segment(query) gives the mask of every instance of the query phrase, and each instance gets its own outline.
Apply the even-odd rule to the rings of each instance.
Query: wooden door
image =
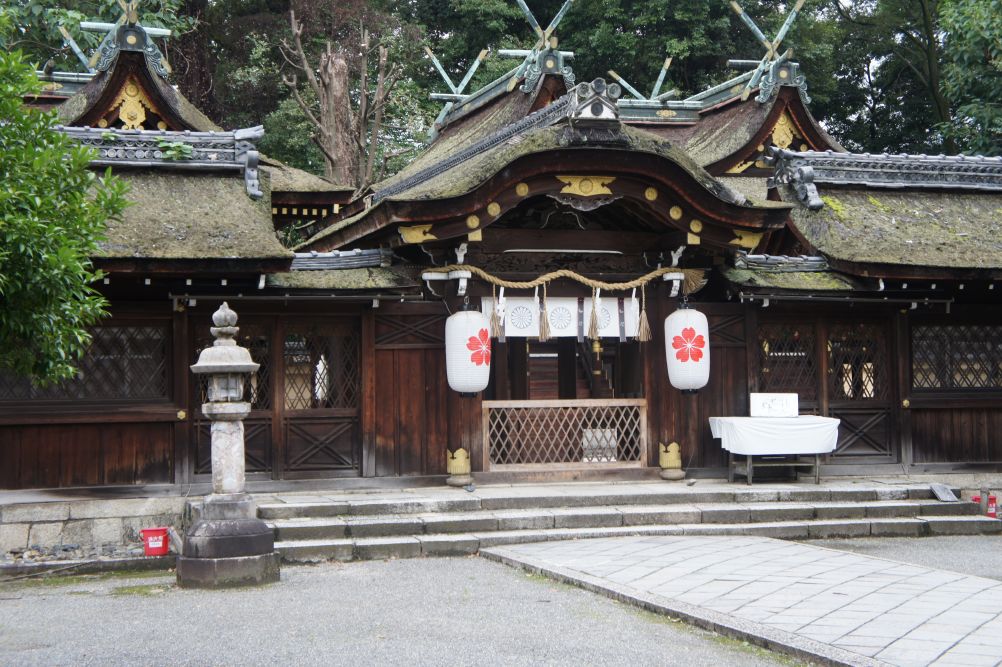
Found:
[[[814,414],[841,419],[836,450],[829,458],[830,462],[889,463],[899,459],[894,417],[895,371],[889,348],[890,342],[889,322],[876,319],[837,321],[817,317],[771,316],[762,315],[758,329],[758,391],[798,393],[801,414]]]
[[[284,479],[349,476],[359,476],[361,469],[360,411],[361,397],[360,328],[357,320],[314,319],[283,322],[282,379],[277,397],[281,402],[282,445],[281,472]]]
[[[893,417],[894,373],[891,366],[892,357],[888,353],[888,323],[877,321],[858,321],[854,322],[825,323],[823,327],[825,344],[824,371],[827,380],[824,389],[824,413],[828,416],[841,419],[838,444],[831,458],[840,462],[897,462],[898,456]]]
[[[260,364],[258,372],[246,383],[244,398],[253,407],[245,422],[245,464],[248,479],[291,479],[357,476],[360,472],[360,396],[359,321],[351,318],[312,318],[308,320],[271,315],[246,315],[240,319],[238,342],[249,350],[254,361]],[[211,472],[210,421],[202,416],[200,407],[205,398],[206,378],[191,383],[189,403],[192,420],[191,454],[195,479],[207,479]],[[212,344],[212,339],[202,322],[191,329],[193,364],[203,348]]]
[[[251,412],[244,421],[245,435],[245,469],[248,479],[270,479],[273,475],[274,441],[272,428],[274,417],[273,377],[276,364],[274,359],[275,317],[241,316],[239,323],[238,343],[249,350],[252,358],[261,367],[245,384],[244,400],[251,404]],[[193,472],[196,479],[208,479],[211,474],[211,421],[202,416],[201,405],[206,399],[207,377],[199,376],[197,380],[190,383],[189,413],[192,417],[192,441],[191,445]],[[213,339],[204,323],[192,321],[189,340],[193,341],[190,363],[195,363],[203,349],[212,345]]]

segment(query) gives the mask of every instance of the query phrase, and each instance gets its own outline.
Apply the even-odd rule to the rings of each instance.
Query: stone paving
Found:
[[[535,570],[667,613],[676,612],[705,626],[730,626],[731,634],[759,639],[775,648],[783,648],[803,657],[813,656],[829,662],[854,665],[887,664],[903,666],[922,665],[978,667],[1002,664],[1002,583],[988,579],[765,537],[681,537],[629,537],[515,545],[486,550],[484,556]]]

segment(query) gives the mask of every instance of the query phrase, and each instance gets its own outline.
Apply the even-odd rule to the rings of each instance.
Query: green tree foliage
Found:
[[[734,15],[725,0],[577,0],[556,30],[561,49],[575,52],[572,66],[579,82],[607,76],[611,68],[642,92],[649,92],[667,55],[674,59],[662,91],[675,87],[687,96],[740,73],[727,68],[727,59],[761,59],[764,50],[744,24]],[[409,4],[408,20],[423,26],[429,45],[457,81],[483,48],[491,48],[492,55],[479,69],[469,90],[481,86],[514,67],[518,62],[493,55],[501,48],[531,48],[536,37],[514,0],[417,0]],[[807,73],[814,108],[822,118],[839,112],[842,93],[837,84],[838,51],[843,37],[830,11],[825,12],[826,0],[811,0],[797,20],[783,45],[794,47],[794,57]],[[742,0],[741,5],[767,34],[773,37],[783,23],[791,3],[779,0]],[[545,27],[562,4],[561,0],[537,0],[527,2],[537,19]],[[429,62],[416,78],[430,90],[447,91]]]
[[[350,49],[365,28],[391,48],[390,61],[405,67],[385,123],[389,137],[378,158],[388,173],[411,156],[441,105],[427,99],[429,91],[447,92],[422,48],[429,45],[457,82],[483,48],[493,50],[467,90],[473,90],[516,66],[515,60],[498,57],[497,49],[531,47],[536,38],[513,0],[143,0],[144,22],[184,33],[163,42],[182,92],[224,127],[267,124],[266,151],[295,166],[319,172],[318,152],[308,139],[309,125],[298,118],[281,78],[292,69],[279,50],[280,39],[289,35],[288,10],[293,8],[304,24],[306,47],[314,53],[328,39]],[[847,149],[876,152],[999,152],[999,40],[1000,0],[808,0],[784,43],[807,76],[813,112]],[[738,73],[726,67],[728,58],[760,59],[762,47],[722,0],[576,0],[557,31],[561,48],[577,53],[571,64],[579,80],[590,80],[612,68],[643,92],[649,91],[666,56],[674,57],[665,85],[689,95]],[[44,48],[28,44],[42,61],[53,53],[68,58],[55,27],[61,17],[72,30],[80,19],[115,20],[120,13],[115,0],[13,0],[22,41],[45,43]],[[788,0],[738,0],[769,37],[776,33],[792,3]],[[526,0],[544,28],[563,0]],[[85,47],[95,45],[99,35],[74,33]]]
[[[945,130],[966,152],[990,155],[1002,155],[1002,0],[950,0],[942,10],[942,27],[946,35],[944,50],[943,87],[945,94],[954,106],[954,115]]]
[[[89,259],[96,249],[107,220],[124,209],[124,185],[109,174],[98,178],[88,167],[92,152],[75,145],[64,135],[53,130],[54,115],[25,108],[21,98],[39,88],[33,68],[19,51],[0,50],[0,184],[0,312],[0,366],[44,382],[73,376],[73,363],[86,350],[91,338],[86,328],[103,316],[104,298],[89,285],[99,277]],[[0,11],[0,35],[5,16]]]
[[[8,38],[8,47],[17,48],[23,52],[26,60],[40,66],[50,60],[56,69],[77,71],[82,67],[70,48],[64,45],[59,28],[63,26],[86,53],[98,46],[105,34],[80,30],[80,21],[93,21],[116,22],[123,13],[117,0],[8,0],[6,11],[14,30]],[[183,0],[145,0],[140,6],[140,22],[145,26],[171,29],[178,34],[191,30],[194,25],[193,19],[182,12]]]

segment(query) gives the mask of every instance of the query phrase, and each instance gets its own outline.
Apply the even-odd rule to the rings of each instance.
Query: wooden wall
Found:
[[[684,394],[669,384],[666,365],[663,321],[675,308],[674,301],[650,299],[658,306],[648,313],[654,338],[644,345],[645,394],[648,399],[650,462],[657,464],[658,444],[676,441],[681,445],[683,466],[687,468],[710,468],[726,466],[726,454],[710,433],[708,417],[724,415],[747,415],[749,366],[746,343],[746,331],[753,325],[755,313],[750,307],[726,303],[692,303],[707,316],[710,328],[711,369],[709,384],[695,394]]]
[[[173,425],[169,423],[95,423],[13,426],[0,426],[0,488],[8,489],[168,483],[173,481]]]
[[[969,462],[974,463],[1002,462],[1002,406],[987,407],[958,407],[943,409],[914,409],[910,411],[912,445],[914,463]]]
[[[366,442],[371,443],[364,472],[366,476],[419,475],[446,474],[446,450],[464,447],[470,452],[475,471],[482,456],[480,398],[462,398],[448,387],[445,364],[444,330],[447,313],[441,304],[386,304],[373,314],[374,320],[372,347],[371,383],[363,393],[372,396],[371,420],[365,420]],[[363,355],[367,346],[363,341]]]

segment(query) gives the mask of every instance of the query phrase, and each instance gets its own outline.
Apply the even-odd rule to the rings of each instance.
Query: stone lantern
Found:
[[[196,364],[191,366],[192,373],[208,375],[207,402],[202,405],[202,413],[211,421],[212,493],[202,504],[190,506],[190,515],[196,518],[187,532],[177,562],[177,580],[181,587],[212,588],[266,583],[279,580],[279,559],[275,552],[273,531],[256,516],[256,506],[245,490],[244,418],[249,414],[251,405],[243,399],[245,381],[260,367],[252,359],[248,350],[238,345],[234,339],[238,332],[236,313],[224,302],[212,317],[214,326],[210,330],[215,339],[212,346],[202,351]]]

